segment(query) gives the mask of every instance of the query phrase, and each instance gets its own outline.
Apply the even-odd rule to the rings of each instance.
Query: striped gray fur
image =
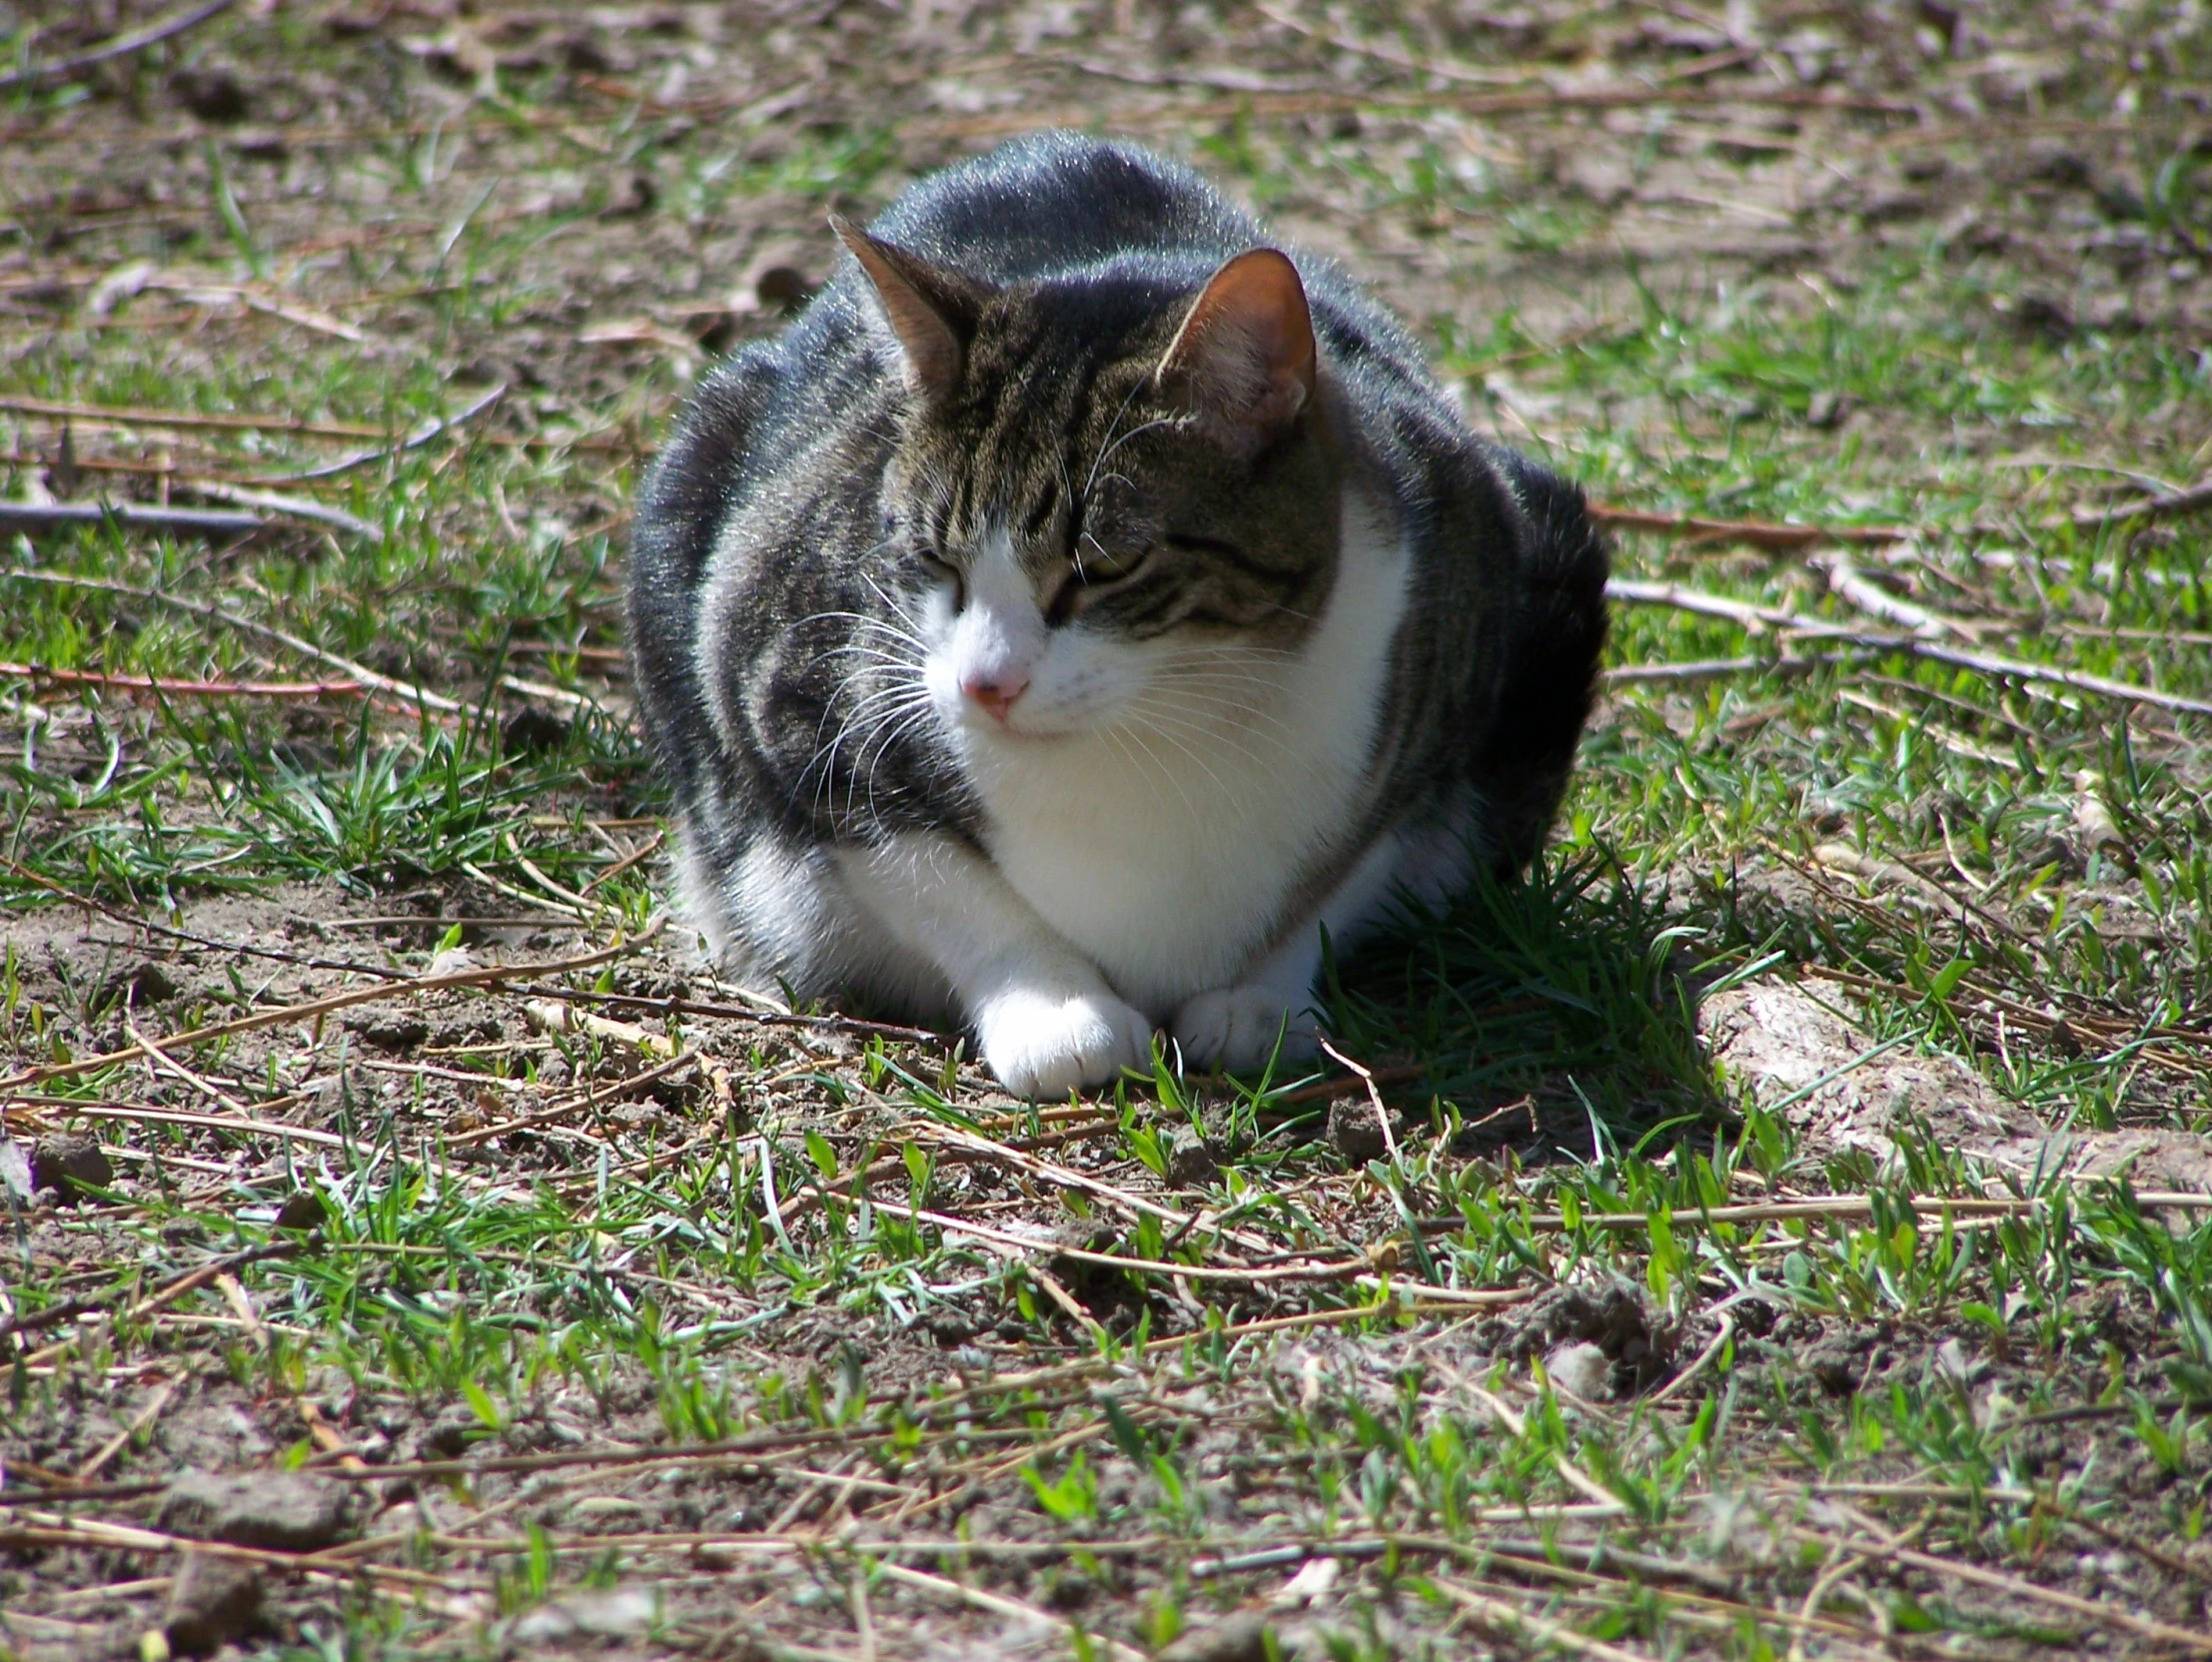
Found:
[[[995,728],[962,729],[927,692],[917,662],[934,648],[923,620],[959,617],[987,547],[1006,547],[1047,628],[1176,663],[1203,692],[1210,652],[1238,665],[1293,664],[1360,574],[1345,551],[1346,502],[1374,515],[1410,562],[1364,761],[1323,845],[1303,849],[1256,916],[1222,920],[1257,960],[1303,929],[1375,844],[1468,841],[1475,857],[1503,874],[1533,858],[1556,811],[1590,702],[1605,625],[1606,555],[1575,486],[1471,432],[1404,330],[1332,263],[1291,250],[1319,355],[1309,400],[1285,419],[1216,418],[1242,393],[1163,369],[1181,328],[1229,262],[1271,243],[1265,230],[1188,171],[1128,146],[1055,133],[1019,141],[911,187],[856,242],[890,277],[844,254],[831,281],[780,339],[752,344],[704,380],[646,480],[637,508],[627,613],[643,725],[675,799],[687,909],[707,941],[737,972],[921,1021],[972,1021],[954,966],[916,967],[905,947],[878,947],[842,872],[866,849],[957,845],[989,863],[1005,835],[973,765]],[[1097,873],[1138,893],[1179,856],[1166,836],[1129,870]],[[1169,1022],[1184,991],[1135,993],[1104,975],[1153,1022]],[[898,325],[885,285],[922,303],[922,341]],[[1131,716],[1129,738],[1166,757],[1179,720],[1147,737]],[[951,372],[925,363],[940,325]],[[764,907],[760,874],[773,869],[780,899]]]

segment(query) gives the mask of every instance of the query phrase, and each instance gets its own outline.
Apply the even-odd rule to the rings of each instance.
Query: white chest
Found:
[[[1003,751],[975,773],[989,817],[989,848],[999,872],[1041,916],[1103,971],[1124,997],[1162,1018],[1189,996],[1234,982],[1286,923],[1284,904],[1315,866],[1343,854],[1343,841],[1368,802],[1378,726],[1393,645],[1405,607],[1409,556],[1371,514],[1348,503],[1340,574],[1320,623],[1296,655],[1272,660],[1225,651],[1143,702],[1129,719],[1099,732]]]

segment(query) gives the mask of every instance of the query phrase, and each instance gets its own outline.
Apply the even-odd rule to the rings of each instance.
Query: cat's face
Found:
[[[912,399],[886,484],[887,593],[912,631],[924,686],[941,726],[968,747],[1030,744],[1124,726],[1185,733],[1250,704],[1265,669],[1295,648],[1325,603],[1337,568],[1339,466],[1317,391],[1313,336],[1294,269],[1272,252],[1233,261],[1199,297],[1093,284],[983,292],[877,244],[856,245],[904,353]]]

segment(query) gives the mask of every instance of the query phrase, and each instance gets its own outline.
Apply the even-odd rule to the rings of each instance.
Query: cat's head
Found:
[[[913,631],[929,696],[948,729],[987,747],[1123,726],[1187,723],[1250,702],[1260,666],[1284,661],[1325,605],[1337,570],[1341,469],[1311,316],[1296,267],[1272,248],[1237,255],[1196,288],[1139,271],[994,287],[837,224],[865,279],[875,327],[901,366],[907,393],[885,489],[886,589]]]

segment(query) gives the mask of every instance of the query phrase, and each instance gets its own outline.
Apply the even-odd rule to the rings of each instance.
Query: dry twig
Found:
[[[127,692],[144,692],[164,697],[247,698],[298,700],[360,697],[369,689],[352,680],[309,682],[211,681],[53,668],[35,664],[0,662],[0,679],[24,679],[39,684],[109,689]]]
[[[127,56],[177,36],[229,10],[236,0],[201,0],[139,27],[116,35],[81,54],[47,63],[0,72],[0,89],[34,85],[73,75],[117,58]]]
[[[1988,676],[2057,684],[2106,698],[2198,714],[2212,714],[2212,702],[2065,668],[1954,647],[1914,637],[1863,632],[1820,619],[1670,584],[1616,578],[1607,583],[1608,597],[1619,602],[1660,605],[1730,620],[1754,633],[1776,630],[1876,651],[1895,652],[1965,668]]]

